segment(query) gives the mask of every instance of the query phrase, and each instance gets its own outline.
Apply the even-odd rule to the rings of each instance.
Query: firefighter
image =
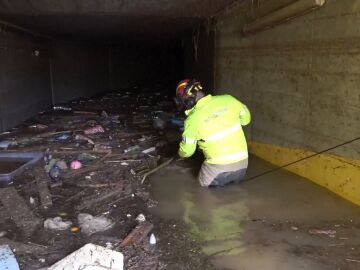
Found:
[[[242,127],[248,125],[252,119],[248,107],[242,103],[231,95],[205,95],[201,83],[193,79],[186,79],[179,82],[176,91],[176,102],[182,106],[187,117],[184,124],[184,129],[178,152],[179,158],[187,158],[193,155],[198,145],[203,152],[205,158],[198,176],[199,181],[201,186],[208,187],[220,187],[233,182],[238,183],[244,178],[248,164],[248,152],[246,139]]]

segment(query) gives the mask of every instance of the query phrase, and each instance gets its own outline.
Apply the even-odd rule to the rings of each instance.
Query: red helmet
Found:
[[[196,100],[197,92],[202,90],[202,88],[201,83],[194,79],[184,79],[178,83],[178,85],[176,89],[176,97],[179,103],[183,104],[187,109],[191,108],[196,104]]]

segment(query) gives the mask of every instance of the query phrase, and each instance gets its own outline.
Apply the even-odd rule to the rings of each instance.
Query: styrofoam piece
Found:
[[[0,142],[0,148],[2,149],[6,149],[10,146],[12,145],[16,145],[17,144],[16,141],[8,140],[3,140],[1,141]]]
[[[86,245],[66,257],[47,269],[48,270],[72,270],[76,269],[89,270],[106,270],[104,269],[113,270],[123,270],[124,258],[122,253],[118,252],[99,246],[92,244],[86,244]]]
[[[142,153],[147,154],[148,154],[155,151],[157,149],[154,147],[150,147],[150,148],[143,150]]]
[[[14,254],[11,249],[8,245],[1,245],[0,248],[0,269],[18,270],[20,269],[17,261]]]
[[[72,223],[71,221],[63,221],[61,217],[56,217],[54,218],[49,218],[44,221],[44,228],[46,229],[62,231],[63,230],[67,230],[71,227]]]
[[[82,213],[78,214],[78,223],[81,228],[81,232],[89,236],[95,233],[105,231],[112,228],[113,227],[115,223],[110,219],[104,216],[93,216],[89,214],[85,213]]]

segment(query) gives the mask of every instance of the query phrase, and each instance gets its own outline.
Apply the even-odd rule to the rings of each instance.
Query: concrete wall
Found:
[[[71,44],[60,42],[54,42],[15,30],[0,26],[0,131],[4,131],[16,125],[40,111],[49,107],[54,103],[60,103],[81,97],[88,97],[109,89],[108,58],[108,47],[86,46],[82,44]],[[39,55],[35,56],[35,51],[39,51]]]
[[[104,47],[89,46],[82,44],[73,44],[56,42],[52,47],[52,55],[51,59],[53,84],[54,101],[56,104],[83,97],[88,97],[109,89],[108,58],[108,48]]]
[[[219,18],[217,25],[216,56],[216,79],[218,92],[231,92],[249,105],[253,114],[253,120],[250,138],[255,141],[272,144],[309,149],[316,152],[359,136],[360,128],[360,49],[359,45],[360,37],[360,2],[356,0],[328,0],[326,4],[320,9],[286,23],[248,37],[242,36],[241,30],[244,22],[253,16],[253,8],[243,5]],[[334,150],[332,153],[354,159],[360,159],[360,141]],[[285,1],[272,0],[274,4]]]
[[[50,82],[49,78],[48,45],[46,41],[34,38],[26,34],[10,30],[0,26],[0,131],[6,130],[12,127],[51,104]],[[39,56],[35,56],[34,51],[39,50]]]
[[[219,93],[231,93],[248,105],[253,115],[253,122],[246,131],[250,142],[250,150],[255,154],[279,166],[310,156],[317,152],[343,143],[360,136],[360,15],[360,0],[327,0],[325,6],[317,10],[265,31],[249,36],[242,35],[242,25],[264,14],[264,10],[270,10],[293,1],[289,0],[260,1],[260,7],[248,5],[252,2],[247,1],[222,15],[218,18],[216,42],[216,88]],[[287,167],[288,170],[303,176],[353,202],[360,205],[360,140]],[[261,8],[262,4],[266,4],[266,8]]]
[[[151,47],[146,45],[134,46],[118,46],[111,49],[107,46],[96,46],[91,44],[58,42],[35,38],[30,34],[25,34],[19,31],[0,28],[0,131],[4,131],[18,124],[22,121],[47,108],[54,104],[62,103],[82,97],[89,97],[110,89],[122,89],[134,86],[146,86],[157,87],[152,83],[160,82],[159,88],[168,87],[170,91],[174,91],[177,82],[183,78],[183,58],[181,43]],[[34,53],[35,49],[40,52],[37,57]]]
[[[206,90],[213,93],[214,83],[214,55],[215,49],[214,45],[215,37],[213,29],[212,29],[209,24],[207,28],[206,25],[200,25],[198,29],[194,29],[193,35],[187,37],[183,39],[184,49],[184,68],[185,78],[195,78],[200,81]]]

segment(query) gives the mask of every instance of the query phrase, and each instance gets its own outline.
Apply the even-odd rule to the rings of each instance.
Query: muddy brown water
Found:
[[[6,174],[10,173],[20,167],[27,163],[28,160],[10,159],[6,158],[8,159],[0,159],[0,174]]]
[[[212,258],[214,264],[217,269],[239,270],[256,269],[279,270],[284,269],[360,269],[360,208],[344,200],[323,188],[316,185],[305,179],[283,170],[237,185],[231,185],[224,188],[214,189],[201,188],[196,180],[197,166],[183,168],[175,164],[156,174],[150,179],[154,198],[159,201],[159,205],[153,209],[153,213],[167,219],[177,219],[186,223],[189,229],[188,233],[202,244],[203,252]],[[273,168],[273,166],[257,158],[251,157],[247,177],[252,176]],[[314,228],[335,230],[336,234],[334,238],[324,235],[310,235],[309,230]]]

